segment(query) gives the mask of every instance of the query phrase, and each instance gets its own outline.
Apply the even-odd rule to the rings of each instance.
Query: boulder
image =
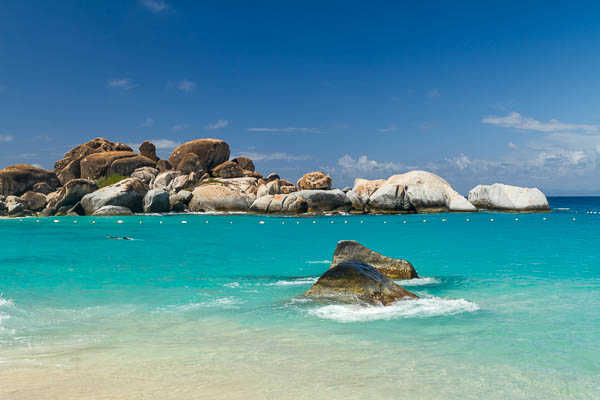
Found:
[[[133,157],[119,159],[113,162],[110,167],[107,176],[116,175],[125,176],[129,176],[136,170],[145,167],[149,167],[153,168],[157,165],[153,160],[141,155],[136,155]]]
[[[93,216],[130,216],[134,214],[128,207],[110,205],[106,205],[94,211]]]
[[[85,211],[82,206],[81,203],[82,202],[78,202],[70,208],[67,212],[66,215],[79,216],[83,216],[85,215]]]
[[[167,160],[162,159],[158,161],[156,167],[159,171],[160,172],[164,172],[172,169],[172,167],[168,160]]]
[[[8,209],[5,202],[0,200],[0,215],[1,215],[8,210]]]
[[[48,183],[44,182],[39,182],[35,184],[34,183],[32,190],[33,191],[39,193],[45,194],[46,195],[50,193],[54,190]]]
[[[244,170],[253,172],[255,171],[255,167],[252,160],[246,157],[241,156],[233,159],[232,161],[238,164],[242,170]]]
[[[492,185],[479,185],[469,191],[468,196],[468,200],[476,207],[480,209],[515,212],[546,212],[550,210],[549,204],[543,192],[536,188],[527,188],[495,183]]]
[[[113,163],[119,159],[135,157],[137,155],[130,151],[110,151],[108,152],[95,153],[84,157],[80,160],[80,174],[81,179],[96,180],[106,177],[110,175],[109,171]]]
[[[281,177],[277,174],[275,173],[271,173],[265,178],[267,182],[269,182],[275,180],[279,180],[280,178]]]
[[[381,186],[385,183],[385,179],[373,180],[369,180],[361,178],[357,178],[354,182],[354,185],[352,190],[364,203],[368,202],[371,195]]]
[[[154,144],[148,141],[144,141],[139,147],[139,153],[143,156],[155,162],[156,162],[160,161],[156,155],[156,148]]]
[[[151,188],[154,189],[166,189],[173,180],[182,173],[178,171],[167,171],[162,173],[158,174],[152,183]]]
[[[355,210],[364,211],[366,206],[365,203],[362,198],[353,191],[349,190],[350,191],[344,192],[350,201],[351,201],[352,207]]]
[[[244,193],[221,183],[207,183],[199,186],[192,192],[193,196],[189,204],[190,210],[199,212],[202,211],[224,211],[243,212],[248,211],[250,206],[255,199],[254,195]]]
[[[119,206],[125,207],[134,212],[142,212],[143,208],[143,200],[148,190],[147,186],[139,180],[134,178],[128,178],[109,186],[100,189],[92,193],[86,195],[82,198],[81,203],[85,211],[86,215],[90,215],[106,205]]]
[[[46,183],[53,190],[59,186],[59,181],[56,175],[52,172],[26,164],[16,164],[0,170],[0,195],[8,196],[9,195],[20,195],[33,189],[34,185],[41,183]]]
[[[232,178],[243,177],[244,173],[240,165],[232,161],[225,161],[212,169],[211,173],[214,177],[221,178]]]
[[[120,151],[132,152],[133,150],[128,146],[122,143],[114,143],[102,138],[97,138],[78,146],[66,153],[63,159],[56,161],[54,167],[54,171],[61,183],[64,184],[70,180],[74,179],[81,178],[80,161],[86,156],[94,153]]]
[[[45,197],[49,207],[58,209],[63,206],[73,205],[77,203],[86,195],[94,192],[99,189],[97,185],[94,181],[82,179],[73,179],[65,184],[58,192],[57,195],[50,197],[50,195]]]
[[[266,214],[268,213],[299,214],[306,213],[308,210],[308,204],[304,198],[296,196],[292,196],[285,194],[277,194],[273,195],[267,195],[256,199],[252,204],[250,208],[251,212]]]
[[[44,194],[30,191],[24,194],[20,197],[26,208],[32,211],[40,211],[44,209],[46,205],[46,197]]]
[[[296,187],[287,181],[279,179],[277,180],[270,181],[258,187],[257,192],[257,197],[261,197],[266,195],[283,194],[289,194],[297,191]]]
[[[9,216],[16,216],[24,212],[26,208],[24,204],[20,202],[11,202],[7,204],[7,212]]]
[[[203,168],[202,163],[200,159],[196,154],[192,153],[186,153],[181,159],[181,160],[177,166],[176,169],[182,173],[187,175],[191,173],[202,173],[206,171]]]
[[[144,197],[143,202],[143,209],[145,213],[164,213],[170,211],[171,207],[169,200],[169,194],[165,190],[159,189],[153,189],[148,191]]]
[[[369,264],[353,261],[347,261],[339,264],[325,272],[319,279],[305,294],[306,296],[346,303],[366,303],[372,305],[390,305],[397,301],[417,298],[418,297],[394,282]]]
[[[303,190],[292,193],[288,195],[291,198],[296,198],[301,197],[308,203],[308,212],[313,213],[339,211],[349,211],[353,205],[350,200],[340,189],[335,189],[333,190]]]
[[[152,182],[158,174],[159,170],[155,168],[149,167],[143,167],[136,169],[131,175],[132,178],[134,178],[138,179],[143,182],[147,185],[151,185]]]
[[[335,250],[330,268],[334,267],[342,262],[351,261],[363,262],[372,266],[382,273],[390,278],[407,280],[409,279],[418,278],[418,274],[411,263],[402,259],[396,259],[388,257],[369,249],[353,240],[343,240],[338,242],[337,246]]]
[[[176,177],[175,177],[170,183],[167,188],[169,192],[179,192],[179,191],[188,187],[194,183],[189,180],[189,175],[180,175]]]
[[[332,184],[332,180],[330,176],[325,174],[320,171],[315,172],[311,172],[306,174],[297,181],[296,187],[300,190],[327,190],[331,188]]]
[[[245,177],[252,177],[257,179],[261,179],[264,177],[260,173],[255,171],[243,170],[243,173]]]
[[[185,143],[179,146],[174,150],[169,158],[169,163],[173,166],[178,166],[183,157],[187,154],[190,153],[197,155],[200,161],[201,167],[204,171],[209,171],[213,168],[229,159],[230,153],[229,145],[225,141],[217,139],[199,139]]]
[[[392,176],[385,181],[369,198],[367,206],[370,211],[386,213],[419,212],[418,213],[455,211],[460,212],[473,212],[477,209],[450,186],[448,182],[436,175],[425,171],[412,171],[407,173]]]

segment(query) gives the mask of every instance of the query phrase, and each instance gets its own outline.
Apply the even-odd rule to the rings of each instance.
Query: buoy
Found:
[[[298,224],[300,224],[300,221],[295,222]]]
[[[346,220],[343,222],[346,224],[349,222]]]
[[[41,221],[37,220],[36,219],[36,223],[39,223]]]
[[[117,224],[122,224],[125,222],[121,220],[119,220],[118,219]]]
[[[447,220],[446,219],[442,219],[442,222],[446,222]]]
[[[23,219],[19,219],[19,222],[23,222]]]
[[[426,223],[428,221],[425,219],[424,218],[423,223]]]
[[[330,224],[334,224],[334,221],[330,221]]]
[[[185,224],[189,223],[185,220],[181,221],[181,224]]]
[[[204,222],[207,224],[210,222],[207,220]]]
[[[233,221],[228,222],[231,224],[233,224]]]
[[[490,218],[490,222],[494,222],[494,219],[492,218]]]
[[[471,220],[468,218],[465,220],[468,222]]]
[[[384,220],[383,223],[386,224],[387,224],[387,221]]]
[[[95,224],[96,222],[97,221],[92,221],[92,224]]]
[[[543,220],[546,221],[548,219],[545,217],[543,217]]]
[[[143,224],[143,220],[142,222],[140,219],[139,224]]]
[[[79,222],[76,220],[75,219],[74,224],[77,224]]]
[[[316,224],[316,221],[313,220],[313,224]]]
[[[263,221],[259,221],[259,224],[265,224],[265,222]]]
[[[362,225],[364,221],[361,220],[360,222]]]
[[[403,223],[404,224],[406,224],[408,222],[404,220]]]
[[[517,221],[520,219],[516,218],[513,220]]]
[[[56,219],[52,221],[55,223],[59,223],[60,221]]]
[[[163,221],[159,221],[159,224],[163,224]]]
[[[577,219],[575,217],[571,219],[574,221]]]
[[[285,224],[285,221],[282,221],[282,225]]]

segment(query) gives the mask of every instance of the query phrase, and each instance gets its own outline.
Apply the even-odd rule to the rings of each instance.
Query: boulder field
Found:
[[[366,213],[389,214],[450,212],[475,212],[479,210],[518,212],[540,212],[549,211],[547,199],[539,189],[518,187],[499,184],[477,186],[470,191],[467,199],[454,190],[448,182],[433,173],[422,171],[412,171],[378,180],[356,179],[352,188],[336,189],[330,176],[321,171],[309,172],[293,183],[272,172],[265,177],[257,171],[253,161],[247,157],[239,156],[230,160],[230,147],[225,141],[218,139],[198,139],[182,144],[173,150],[168,159],[159,159],[154,144],[144,140],[137,153],[128,145],[101,138],[96,138],[73,148],[56,162],[52,171],[25,164],[13,165],[0,170],[0,216],[18,217],[36,215],[44,216],[61,215],[125,215],[129,213],[202,212],[242,212],[266,214],[316,214],[339,213],[362,214]]]

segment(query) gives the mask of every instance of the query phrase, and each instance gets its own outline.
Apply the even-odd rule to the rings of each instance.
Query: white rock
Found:
[[[142,182],[135,178],[128,178],[109,186],[100,189],[92,193],[85,195],[81,200],[81,204],[87,215],[91,215],[96,211],[106,205],[120,206],[128,208],[134,212],[142,212],[143,208],[143,199],[149,188]]]
[[[549,211],[549,205],[545,195],[538,188],[527,188],[495,183],[492,185],[479,185],[472,189],[468,194],[468,200],[478,208],[492,210],[519,211]]]
[[[151,189],[144,197],[143,204],[143,208],[145,213],[160,213],[169,212],[171,208],[169,198],[169,194],[165,190],[161,189]]]

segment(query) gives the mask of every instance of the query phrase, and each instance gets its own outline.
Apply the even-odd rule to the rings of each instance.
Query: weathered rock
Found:
[[[304,198],[285,194],[276,194],[274,195],[267,195],[256,199],[252,204],[250,210],[252,212],[261,213],[265,214],[267,213],[300,214],[308,212],[308,204]]]
[[[97,138],[78,146],[66,153],[63,159],[57,161],[54,166],[54,171],[61,183],[64,184],[70,180],[74,179],[81,178],[80,161],[86,156],[94,153],[120,151],[132,152],[132,149],[128,146],[122,143],[114,143],[102,138]]]
[[[176,212],[180,212],[184,211],[186,206],[189,202],[193,196],[191,192],[184,190],[177,193],[173,193],[169,195],[169,199],[171,210]]]
[[[372,266],[388,277],[394,279],[401,279],[405,280],[418,278],[418,274],[411,263],[402,259],[396,259],[388,257],[369,249],[353,240],[343,240],[338,242],[337,246],[335,250],[330,268],[334,267],[342,262],[351,261],[363,262]]]
[[[199,139],[182,144],[175,149],[169,158],[169,163],[173,166],[178,166],[183,157],[188,153],[192,153],[198,156],[201,166],[204,171],[208,171],[229,159],[230,153],[229,145],[222,140],[216,139]]]
[[[361,178],[357,178],[354,182],[354,185],[352,190],[355,194],[359,196],[363,202],[363,203],[367,203],[371,195],[381,186],[385,183],[385,179],[373,180],[369,180]]]
[[[80,161],[80,170],[82,179],[97,180],[111,175],[109,171],[113,163],[119,159],[135,157],[137,155],[133,152],[121,151],[111,151],[107,152],[96,153],[83,157]]]
[[[271,173],[265,178],[267,182],[269,182],[275,180],[279,180],[280,178],[281,177],[277,174],[275,173]]]
[[[479,185],[468,192],[468,200],[477,208],[490,210],[520,212],[545,212],[551,210],[545,195],[538,188],[527,188],[495,183],[492,185]]]
[[[152,189],[146,193],[143,201],[144,203],[143,208],[145,213],[164,213],[170,211],[171,207],[169,200],[169,194],[165,190],[159,189]]]
[[[91,215],[102,207],[107,205],[127,207],[134,212],[142,212],[143,208],[143,199],[149,189],[144,183],[137,179],[133,178],[128,178],[109,186],[100,189],[83,197],[81,201],[83,207],[87,215]]]
[[[139,153],[142,155],[155,162],[156,162],[160,161],[156,155],[156,148],[154,144],[148,141],[144,141],[139,147]]]
[[[395,283],[372,266],[363,262],[347,261],[339,264],[325,272],[319,279],[305,294],[307,296],[347,303],[358,303],[362,302],[374,305],[383,305],[387,306],[397,301],[417,298],[418,297]]]
[[[300,190],[327,190],[331,188],[332,184],[332,180],[330,176],[325,174],[320,171],[315,172],[311,172],[306,174],[297,181],[296,187]]]
[[[20,195],[28,191],[32,190],[34,185],[42,182],[48,184],[53,191],[59,184],[57,176],[52,172],[26,164],[16,164],[0,170],[0,194],[5,196],[12,195]]]
[[[138,179],[143,182],[147,185],[151,185],[152,182],[158,174],[159,170],[155,168],[149,167],[143,167],[136,169],[131,175],[132,178],[134,178]]]
[[[192,183],[190,180],[188,175],[181,175],[176,177],[172,180],[168,186],[168,191],[171,192],[177,192],[192,185]]]
[[[158,174],[152,183],[151,188],[154,189],[167,189],[170,183],[177,177],[181,175],[181,172],[171,170]]]
[[[81,216],[85,215],[85,211],[82,206],[81,203],[82,202],[78,202],[70,208],[67,212],[66,215],[81,215]]]
[[[252,171],[253,172],[255,171],[255,167],[252,160],[246,157],[241,156],[233,159],[232,161],[238,164],[242,170]]]
[[[39,182],[35,184],[34,183],[32,191],[46,195],[50,193],[54,190],[48,183],[44,182]]]
[[[20,202],[11,202],[7,204],[7,212],[9,216],[15,216],[23,212],[26,208],[24,204]]]
[[[344,192],[352,204],[352,208],[355,210],[364,211],[366,206],[364,202],[361,197],[358,196],[354,191],[350,190],[346,192]]]
[[[44,194],[30,191],[24,194],[20,197],[26,208],[32,211],[39,211],[43,210],[46,205],[46,197]]]
[[[82,179],[73,179],[65,184],[58,192],[57,195],[49,199],[49,196],[45,196],[48,203],[49,207],[59,209],[63,206],[73,205],[80,201],[85,195],[95,192],[99,188],[94,181]]]
[[[232,178],[243,177],[244,175],[243,171],[240,167],[240,165],[232,161],[225,161],[212,169],[211,173],[214,177],[221,178]]]
[[[187,175],[191,173],[202,173],[206,171],[203,168],[202,163],[198,155],[191,153],[186,153],[181,159],[181,160],[177,166],[176,169],[182,173]]]
[[[172,167],[168,160],[167,160],[162,159],[158,161],[156,167],[159,171],[160,172],[164,172],[172,169]]]
[[[469,212],[477,211],[475,207],[459,194],[442,178],[434,174],[424,171],[413,171],[403,174],[391,176],[370,196],[367,206],[371,211],[388,213],[405,212],[446,212],[450,211]]]
[[[315,213],[337,211],[347,211],[353,206],[350,200],[340,189],[335,189],[333,190],[303,190],[292,193],[288,195],[291,198],[296,198],[301,197],[308,203],[308,212]]]
[[[107,205],[95,210],[92,216],[129,216],[134,214],[129,208],[121,206]]]
[[[260,173],[255,171],[243,170],[243,173],[245,177],[252,177],[257,179],[261,179],[264,177]]]
[[[7,211],[8,209],[5,202],[4,202],[0,200],[0,215],[1,215]]]
[[[136,170],[140,168],[147,167],[155,168],[156,164],[153,160],[141,155],[136,155],[133,157],[119,159],[113,162],[111,165],[107,176],[116,175],[125,176],[129,176]]]
[[[189,204],[190,211],[230,211],[234,212],[243,211],[248,211],[250,206],[255,199],[254,195],[244,193],[222,184],[216,183],[210,183],[199,186],[194,189],[192,198]]]

